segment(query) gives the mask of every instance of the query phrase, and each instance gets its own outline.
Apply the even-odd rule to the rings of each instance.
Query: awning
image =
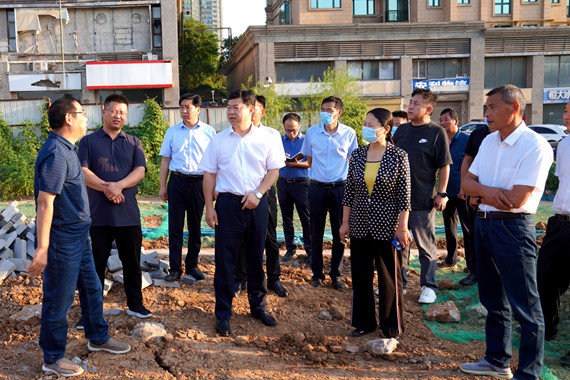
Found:
[[[39,20],[39,16],[50,16],[60,20],[60,10],[55,8],[40,8],[38,9],[15,9],[16,23],[16,30],[19,32],[30,31],[34,31],[38,34],[41,30],[41,28]],[[61,19],[65,20],[66,25],[70,21],[69,14],[67,9],[62,9],[61,15]]]

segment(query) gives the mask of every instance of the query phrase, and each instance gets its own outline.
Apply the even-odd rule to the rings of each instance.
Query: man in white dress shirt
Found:
[[[488,312],[486,323],[486,356],[477,363],[460,365],[463,372],[479,375],[489,375],[508,379],[512,377],[510,362],[512,355],[512,317],[521,324],[521,338],[518,367],[514,375],[517,379],[539,379],[543,365],[545,327],[537,285],[536,261],[537,253],[535,226],[532,215],[536,212],[553,158],[552,149],[545,139],[528,128],[522,119],[525,107],[525,100],[520,89],[510,84],[492,89],[487,95],[485,116],[491,129],[496,131],[485,138],[464,180],[463,189],[467,194],[475,199],[479,206],[475,223],[475,241],[477,253],[478,282],[480,301]]]
[[[216,269],[214,277],[216,330],[221,336],[228,336],[230,332],[230,321],[236,268],[240,246],[242,239],[246,241],[246,253],[248,293],[251,315],[267,326],[276,326],[276,321],[266,310],[267,284],[263,267],[263,253],[268,221],[268,202],[266,193],[277,179],[279,169],[285,165],[285,157],[279,136],[268,133],[265,129],[253,126],[252,121],[256,97],[252,91],[236,90],[228,96],[227,116],[231,127],[216,135],[206,150],[199,166],[204,172],[204,193],[206,208],[206,220],[209,226],[215,229],[215,261]],[[215,191],[218,195],[214,208]]]
[[[179,101],[181,122],[171,127],[166,131],[160,152],[162,158],[160,170],[160,198],[169,205],[168,209],[169,255],[170,273],[166,276],[165,281],[179,281],[182,273],[181,259],[182,255],[184,220],[187,213],[188,235],[188,249],[185,261],[185,273],[192,276],[197,282],[206,278],[197,266],[201,243],[201,222],[204,206],[203,183],[203,171],[197,167],[204,152],[216,133],[213,127],[200,121],[199,117],[202,100],[199,95],[189,94],[183,94]],[[167,185],[167,179],[170,171],[170,178]]]

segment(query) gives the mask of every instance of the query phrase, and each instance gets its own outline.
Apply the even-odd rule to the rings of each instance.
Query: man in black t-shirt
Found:
[[[446,190],[448,181],[451,159],[449,151],[449,145],[445,130],[431,121],[430,117],[433,111],[438,97],[431,90],[415,89],[412,95],[408,109],[408,115],[410,122],[399,126],[393,138],[396,145],[406,151],[409,157],[411,177],[411,196],[412,210],[409,216],[409,225],[419,251],[419,257],[421,268],[420,282],[422,289],[418,302],[423,303],[433,303],[436,299],[436,291],[438,287],[435,281],[435,275],[437,264],[437,248],[435,236],[435,210],[442,211],[445,207],[447,200]],[[403,283],[405,288],[407,281],[407,264],[409,256],[409,246],[402,250],[402,265]],[[437,194],[434,190],[438,169],[439,179]]]

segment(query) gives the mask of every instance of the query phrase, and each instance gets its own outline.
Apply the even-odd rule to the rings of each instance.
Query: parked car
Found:
[[[533,125],[529,125],[529,128],[544,137],[550,144],[553,148],[557,147],[560,140],[568,136],[568,132],[567,132],[565,127],[560,125],[550,124],[537,124]]]
[[[459,128],[460,131],[464,133],[469,134],[472,132],[476,129],[488,125],[484,122],[471,122],[469,123],[464,125]]]

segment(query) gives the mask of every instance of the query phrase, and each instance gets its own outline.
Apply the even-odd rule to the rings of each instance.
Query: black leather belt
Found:
[[[484,211],[478,210],[477,212],[477,216],[481,219],[510,219],[521,218],[530,215],[529,213],[513,213],[509,212],[491,211]]]
[[[308,178],[307,177],[297,178],[291,178],[281,177],[280,175],[279,179],[289,183],[295,183],[304,182],[308,180]]]
[[[559,221],[564,222],[570,222],[570,215],[556,214],[555,215]]]
[[[228,197],[228,198],[240,201],[242,200],[244,196],[243,195],[239,195],[227,192],[223,192],[218,194],[220,196]],[[267,194],[263,194],[263,197],[267,196],[265,195]]]
[[[191,180],[195,181],[204,179],[203,178],[203,175],[191,175],[185,174],[175,171],[171,171],[171,174],[177,176]]]
[[[338,187],[343,186],[346,184],[346,181],[340,181],[328,183],[322,182],[315,180],[311,179],[311,184],[317,185],[317,186],[325,188],[334,188]]]

